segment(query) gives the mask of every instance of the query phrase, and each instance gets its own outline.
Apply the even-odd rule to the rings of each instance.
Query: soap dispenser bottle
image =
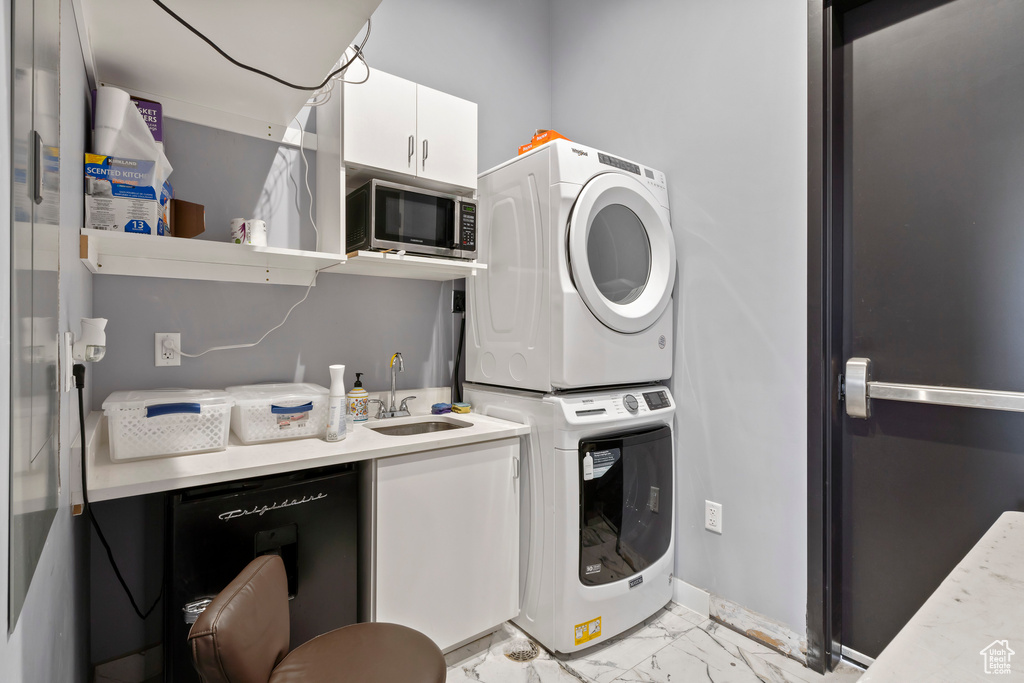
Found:
[[[326,436],[326,442],[336,442],[342,440],[346,437],[346,420],[344,380],[345,365],[333,365],[329,366],[331,376],[331,384],[329,393],[328,412],[328,422]]]
[[[348,412],[356,423],[368,420],[368,393],[363,387],[361,380],[362,373],[356,373],[356,379],[353,388],[347,393],[348,408]]]

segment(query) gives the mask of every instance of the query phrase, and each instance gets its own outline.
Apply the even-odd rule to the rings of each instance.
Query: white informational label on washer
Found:
[[[589,481],[593,479],[602,477],[621,457],[621,452],[619,448],[614,448],[600,451],[595,451],[584,456],[583,461],[583,481]]]

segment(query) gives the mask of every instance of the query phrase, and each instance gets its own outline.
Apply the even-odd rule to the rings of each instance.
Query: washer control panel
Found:
[[[567,422],[571,424],[585,424],[616,420],[616,421],[645,418],[649,416],[674,410],[674,403],[667,388],[660,386],[635,387],[615,392],[606,392],[597,394],[559,395],[555,397],[560,404]]]

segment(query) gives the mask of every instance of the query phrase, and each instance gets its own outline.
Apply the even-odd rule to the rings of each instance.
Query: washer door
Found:
[[[580,519],[579,524],[579,581],[586,586],[604,585],[635,575],[656,562],[668,552],[672,534],[673,500],[672,433],[667,425],[638,432],[581,440],[579,446]]]
[[[654,197],[639,181],[620,173],[607,173],[596,176],[584,186],[572,210],[568,228],[568,251],[570,271],[577,291],[592,313],[607,327],[622,333],[636,333],[645,330],[657,321],[669,303],[674,282],[676,264],[674,239],[664,208],[657,204]]]

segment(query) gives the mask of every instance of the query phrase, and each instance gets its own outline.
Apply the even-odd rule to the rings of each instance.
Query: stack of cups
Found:
[[[245,244],[257,246],[267,246],[267,226],[265,221],[257,219],[251,219],[235,218],[230,221],[232,242],[238,244]]]

